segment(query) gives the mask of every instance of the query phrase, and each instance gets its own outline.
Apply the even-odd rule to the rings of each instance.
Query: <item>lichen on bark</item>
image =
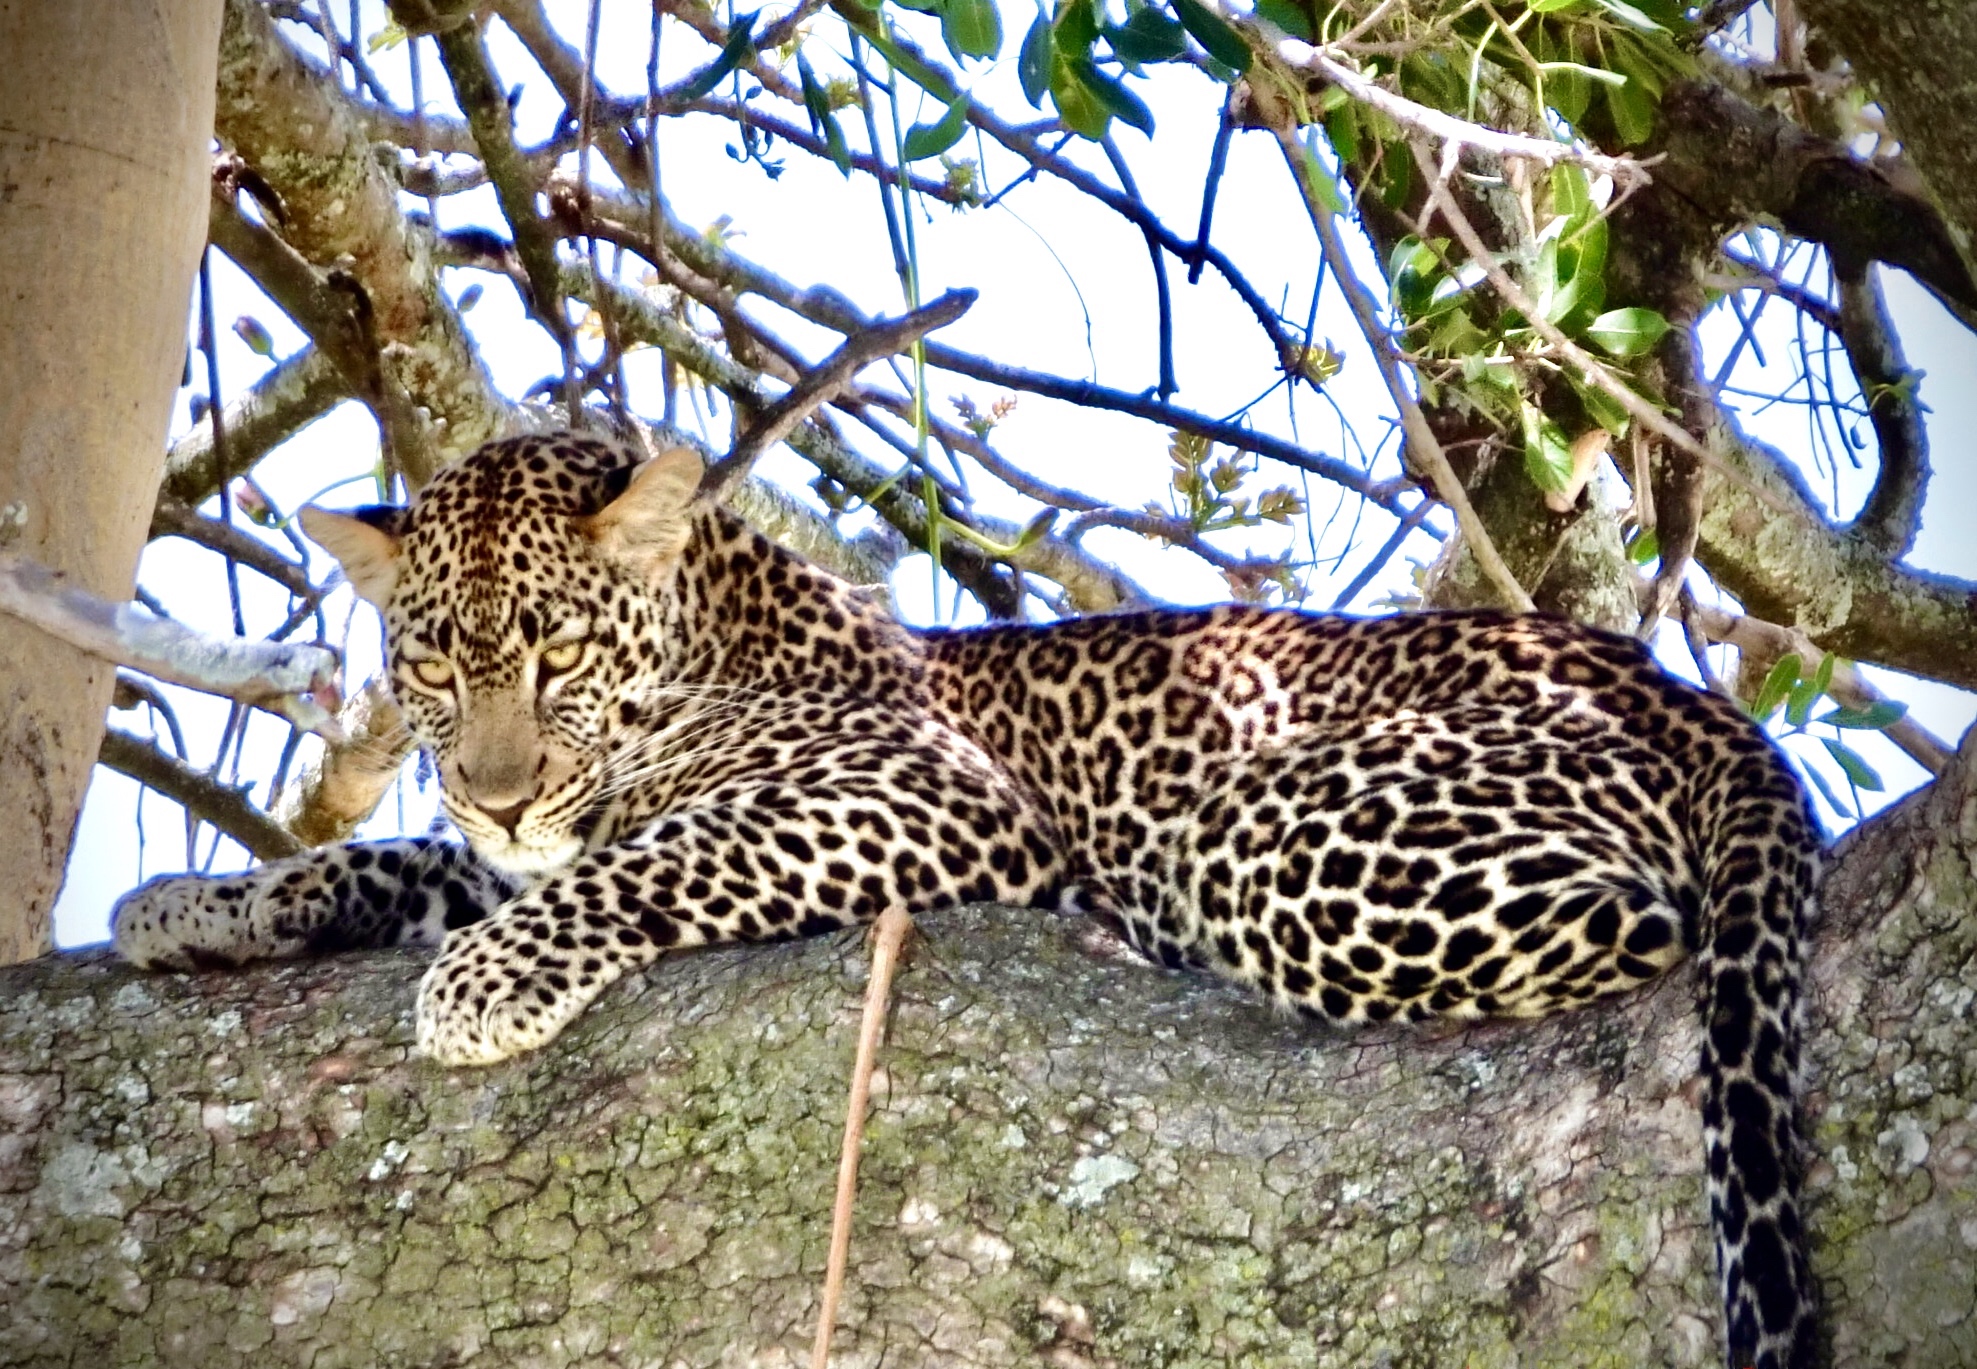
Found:
[[[415,957],[385,954],[196,977],[138,975],[97,952],[0,971],[0,1365],[801,1364],[814,1315],[864,956],[855,937],[684,956],[620,987],[546,1051],[487,1071],[448,1071],[410,1055]],[[1328,1033],[1277,1018],[1235,992],[1090,949],[1081,923],[985,907],[931,917],[899,982],[859,1192],[838,1365],[1395,1366],[1708,1366],[1719,1354],[1692,1078],[1697,1042],[1689,978],[1551,1022],[1440,1032]],[[1838,855],[1812,973],[1812,1224],[1835,1360],[1846,1366],[1977,1365],[1977,743],[1939,785],[1854,836]]]

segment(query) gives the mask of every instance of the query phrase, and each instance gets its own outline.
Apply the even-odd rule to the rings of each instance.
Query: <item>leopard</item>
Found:
[[[383,617],[390,687],[440,780],[440,804],[465,843],[417,837],[316,849],[233,875],[163,877],[132,891],[114,909],[114,946],[137,966],[188,971],[366,947],[438,948],[417,992],[416,1046],[446,1066],[486,1066],[544,1046],[621,976],[693,947],[785,940],[977,902],[1082,910],[1156,965],[1224,976],[1288,1011],[1337,1025],[1540,1017],[1626,992],[1695,960],[1701,1018],[1701,1131],[1729,1364],[1735,1369],[1809,1369],[1817,1355],[1816,1293],[1801,1214],[1800,1048],[1806,936],[1816,912],[1821,832],[1787,759],[1738,704],[1666,673],[1639,640],[1555,617],[1476,609],[1361,617],[1232,603],[932,630],[902,626],[879,599],[774,544],[723,507],[699,454],[571,431],[498,440],[442,469],[407,505],[301,512],[304,528]]]

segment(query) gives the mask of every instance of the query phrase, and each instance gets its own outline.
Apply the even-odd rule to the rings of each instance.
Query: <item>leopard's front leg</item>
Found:
[[[232,967],[259,960],[405,945],[439,946],[447,931],[487,917],[519,884],[476,861],[465,847],[427,839],[403,839],[320,848],[228,876],[172,875],[156,878],[123,896],[112,911],[113,943],[119,954],[143,968],[187,970]]]
[[[819,792],[772,784],[740,799],[671,814],[632,838],[584,856],[520,894],[491,919],[451,934],[421,985],[418,1007],[418,1044],[438,1061],[456,1065],[493,1063],[548,1043],[613,981],[669,952],[713,944],[805,937],[872,920],[889,905],[915,913],[971,901],[1031,902],[1058,884],[1057,858],[1042,819],[1000,803],[976,780],[962,792],[928,796],[925,804],[882,788]]]

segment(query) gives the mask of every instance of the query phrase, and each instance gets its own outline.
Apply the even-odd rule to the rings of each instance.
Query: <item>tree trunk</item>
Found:
[[[95,952],[0,972],[0,1365],[791,1365],[803,1362],[816,1302],[865,954],[854,937],[684,956],[618,987],[546,1052],[484,1071],[447,1071],[409,1055],[416,957],[386,953],[235,974],[144,977]],[[929,919],[899,983],[861,1178],[838,1365],[1395,1366],[1706,1366],[1718,1363],[1716,1294],[1701,1192],[1692,987],[1685,975],[1628,1001],[1548,1022],[1445,1033],[1326,1033],[1279,1019],[1235,992],[1080,947],[1081,925],[1033,912],[973,908]],[[1813,969],[1810,1218],[1838,1366],[1977,1366],[1977,740],[1947,778],[1848,841],[1832,878]]]
[[[56,4],[0,0],[0,47],[8,73],[0,82],[0,311],[9,325],[0,331],[0,546],[72,576],[82,587],[111,599],[127,599],[155,500],[173,391],[183,363],[188,289],[205,235],[220,0],[78,0]],[[0,634],[0,811],[9,815],[0,842],[0,885],[9,895],[0,920],[0,964],[43,954],[75,822],[100,743],[113,675],[111,667],[11,622]]]

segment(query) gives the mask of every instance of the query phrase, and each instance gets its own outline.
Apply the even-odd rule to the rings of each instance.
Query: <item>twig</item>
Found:
[[[1156,287],[1158,364],[1158,383],[1156,392],[1160,400],[1167,401],[1178,389],[1173,354],[1173,307],[1165,259],[1158,236],[1142,225],[1142,234],[1149,252]],[[1115,139],[1108,134],[1102,141],[1101,146],[1120,181],[1122,189],[1135,200],[1141,199],[1140,192]],[[1197,253],[1205,246],[1207,210],[1212,201],[1205,201],[1203,230],[1197,240]]]
[[[134,736],[116,728],[106,728],[97,761],[180,803],[193,817],[209,823],[263,861],[294,855],[305,849],[297,839],[248,800],[242,791],[224,784]]]
[[[871,965],[850,1089],[833,1212],[831,1239],[811,1364],[812,1369],[826,1369],[847,1263],[859,1159],[878,1042],[885,1023],[893,974],[903,942],[913,925],[911,916],[896,906],[889,906],[878,918],[872,933]]]
[[[1697,603],[1692,620],[1711,640],[1728,644],[1760,659],[1775,659],[1789,653],[1800,656],[1803,672],[1814,672],[1827,654],[1802,631]],[[1956,748],[1913,720],[1905,716],[1881,731],[1890,741],[1933,775],[1943,775],[1953,762]],[[1865,710],[1887,698],[1849,662],[1837,661],[1827,692],[1846,707]],[[1651,581],[1637,581],[1637,594],[1644,597],[1651,592]]]
[[[1437,501],[1425,498],[1400,520],[1388,538],[1350,582],[1336,597],[1331,606],[1334,611],[1344,609],[1371,581],[1388,562],[1411,533],[1418,528]]]
[[[707,472],[700,487],[704,497],[717,498],[747,471],[760,453],[782,440],[822,404],[828,401],[863,366],[874,359],[897,354],[925,333],[957,320],[979,297],[973,289],[950,290],[932,302],[897,319],[881,322],[851,334],[837,350],[811,370],[736,441],[731,453]]]
[[[467,120],[509,226],[530,287],[527,302],[531,311],[556,342],[564,360],[564,400],[570,424],[582,422],[576,375],[575,335],[564,308],[554,230],[535,211],[535,181],[528,164],[514,143],[511,111],[495,76],[477,22],[441,26],[433,35],[457,99]]]
[[[262,541],[236,526],[203,516],[163,494],[154,509],[149,538],[182,537],[243,565],[278,583],[301,599],[318,595],[303,566],[280,555]]]
[[[1647,169],[1654,161],[1610,156],[1552,140],[1499,131],[1466,121],[1398,95],[1330,57],[1323,51],[1295,39],[1285,39],[1277,45],[1278,54],[1288,65],[1319,73],[1354,99],[1384,113],[1398,123],[1451,144],[1477,147],[1504,157],[1534,161],[1546,166],[1569,162],[1612,178],[1617,188],[1636,189],[1652,181]]]
[[[1351,463],[1308,451],[1292,442],[1144,395],[1001,363],[931,340],[925,344],[928,364],[974,379],[1087,407],[1121,412],[1209,438],[1229,447],[1280,461],[1340,485],[1400,517],[1407,511],[1400,498],[1410,481],[1376,481]],[[713,247],[668,219],[665,233],[667,253],[733,292],[756,294],[806,319],[846,334],[871,326],[872,321],[836,291],[825,286],[804,290],[733,252]],[[595,230],[606,239],[644,253],[649,230],[648,203],[598,190],[594,195]]]
[[[1477,564],[1509,607],[1525,612],[1535,611],[1535,604],[1505,564],[1404,380],[1394,341],[1379,318],[1378,307],[1352,269],[1336,229],[1335,217],[1318,188],[1310,183],[1307,157],[1291,128],[1273,128],[1288,167],[1302,195],[1331,272],[1338,281],[1401,416],[1409,450],[1434,484],[1434,495],[1449,507]]]
[[[329,737],[341,735],[335,720],[312,695],[334,699],[337,662],[334,653],[318,646],[277,644],[202,634],[130,604],[114,604],[66,583],[66,577],[17,556],[0,553],[0,612],[15,617],[80,650],[171,683],[222,696],[284,716],[299,726]]]

